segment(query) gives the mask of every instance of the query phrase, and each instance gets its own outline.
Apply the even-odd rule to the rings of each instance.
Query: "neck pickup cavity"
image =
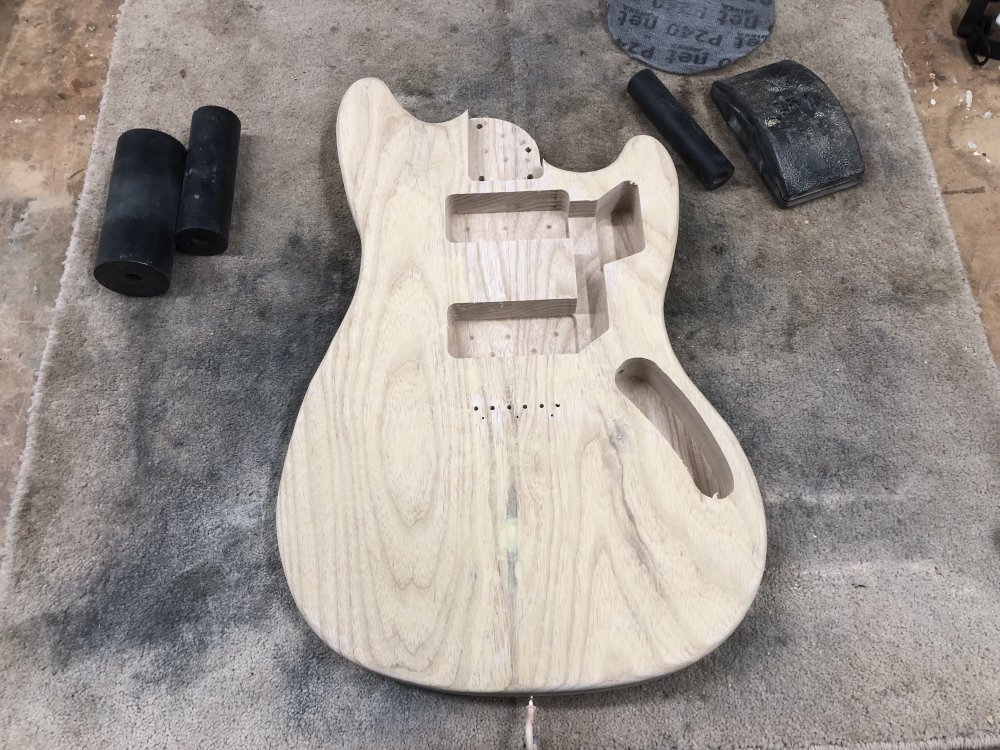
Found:
[[[447,226],[448,240],[453,243],[490,242],[569,238],[568,222],[570,202],[567,192],[559,190],[465,194],[457,194],[448,196],[446,206],[448,219]]]

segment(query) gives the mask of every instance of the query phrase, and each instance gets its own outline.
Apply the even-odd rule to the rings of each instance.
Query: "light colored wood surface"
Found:
[[[633,138],[612,165],[587,175],[563,171],[539,160],[534,141],[513,124],[463,115],[441,125],[419,122],[402,109],[382,82],[366,78],[347,90],[337,121],[337,141],[345,187],[364,247],[359,283],[352,305],[306,394],[288,448],[276,509],[280,554],[294,599],[312,628],[334,649],[365,666],[404,681],[457,692],[533,693],[600,689],[647,680],[683,667],[714,649],[739,623],[755,595],[765,563],[765,522],[756,480],[734,435],[682,371],[665,336],[662,305],[677,235],[677,182],[664,147],[650,137]]]
[[[0,5],[0,121],[10,125],[0,140],[0,162],[22,164],[21,174],[34,176],[29,184],[8,180],[9,193],[0,194],[0,245],[19,237],[16,256],[27,264],[6,257],[0,289],[0,339],[0,426],[7,439],[0,439],[0,541],[23,446],[28,404],[58,285],[58,272],[70,234],[75,201],[80,189],[115,25],[117,0],[81,0],[71,5],[54,6],[44,0],[18,0]],[[962,42],[951,33],[963,3],[941,3],[936,0],[887,0],[886,5],[955,233],[995,358],[1000,358],[1000,253],[995,252],[995,228],[1000,210],[1000,161],[992,158],[991,141],[997,137],[996,119],[985,114],[1000,111],[1000,80],[994,67],[976,68],[966,58]],[[964,108],[964,91],[975,94],[970,110]],[[12,209],[23,203],[30,208],[24,215]],[[30,141],[16,122],[31,128]],[[23,79],[26,71],[33,74],[28,86]],[[187,72],[178,68],[180,81]],[[74,144],[68,156],[66,144]]]

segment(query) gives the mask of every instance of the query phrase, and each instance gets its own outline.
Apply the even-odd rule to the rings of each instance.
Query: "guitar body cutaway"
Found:
[[[754,598],[763,571],[766,542],[764,512],[754,475],[734,435],[681,369],[665,335],[662,305],[677,236],[677,181],[672,163],[661,145],[650,137],[632,138],[614,163],[594,173],[572,173],[543,162],[530,136],[511,123],[466,115],[440,124],[422,123],[402,109],[382,82],[364,78],[346,91],[337,121],[338,151],[347,195],[363,243],[357,294],[304,398],[289,445],[276,504],[281,560],[295,601],[315,633],[346,658],[399,680],[447,691],[498,694],[573,692],[633,684],[679,670],[717,647],[738,625]]]

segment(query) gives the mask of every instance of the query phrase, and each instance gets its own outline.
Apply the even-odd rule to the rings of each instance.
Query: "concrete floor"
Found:
[[[76,0],[72,3],[47,0],[0,0],[0,175],[0,316],[0,543],[24,443],[30,396],[59,286],[63,257],[68,241],[87,160],[114,33],[119,0]],[[972,287],[979,302],[994,356],[1000,361],[1000,256],[994,234],[1000,215],[1000,61],[978,69],[967,60],[962,43],[952,33],[968,0],[886,0],[903,60]]]
[[[116,23],[118,0],[78,0],[60,3],[49,0],[0,0],[0,176],[0,330],[0,543],[24,443],[30,397],[59,287],[62,265],[82,185]]]
[[[954,31],[970,0],[886,0],[915,104],[920,117],[971,286],[981,308],[981,314],[995,360],[1000,361],[1000,244],[996,237],[1000,219],[1000,61],[989,61],[985,67],[977,67],[968,60],[964,41],[954,36]]]

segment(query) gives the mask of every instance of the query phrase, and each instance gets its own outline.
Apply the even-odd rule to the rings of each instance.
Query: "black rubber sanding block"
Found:
[[[153,296],[165,293],[170,285],[174,254],[174,231],[183,176],[186,148],[171,135],[155,130],[140,128],[126,131],[118,139],[112,170],[94,273],[99,283],[116,292],[130,296]]]
[[[651,70],[647,69],[636,74],[631,78],[627,87],[628,92],[657,129],[689,166],[707,190],[713,190],[725,183],[733,175],[734,167],[711,139]]]
[[[849,120],[838,100],[822,80],[805,66],[788,59],[741,74],[716,81],[711,88],[712,99],[737,138],[748,159],[760,174],[776,202],[784,209],[860,184],[864,171],[864,163],[856,136]]]
[[[234,113],[221,106],[202,106],[193,113],[175,232],[175,238],[178,249],[195,255],[214,255],[224,252],[228,245],[230,224],[234,197],[241,126],[241,121]]]

